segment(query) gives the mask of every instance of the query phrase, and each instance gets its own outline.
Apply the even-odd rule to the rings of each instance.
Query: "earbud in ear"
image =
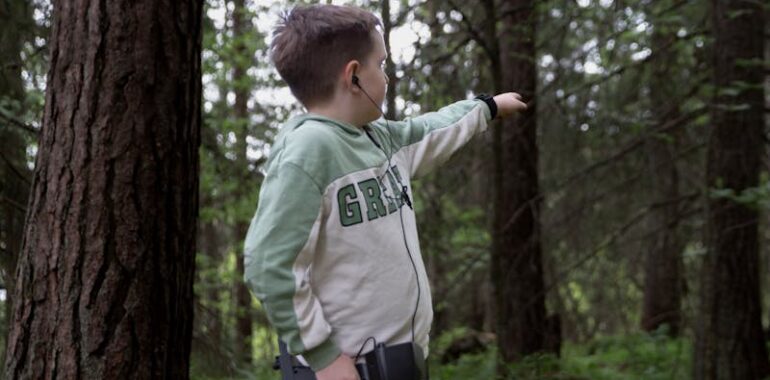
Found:
[[[360,87],[359,80],[359,78],[354,74],[352,77],[352,83],[355,85]]]

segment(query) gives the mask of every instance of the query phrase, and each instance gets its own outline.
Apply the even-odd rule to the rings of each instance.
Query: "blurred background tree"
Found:
[[[0,337],[3,343],[0,347],[0,359],[4,360],[5,346],[12,300],[6,295],[13,292],[15,270],[21,247],[27,200],[31,184],[38,135],[41,123],[48,66],[47,46],[50,29],[51,6],[48,2],[27,0],[0,2],[0,16],[4,20],[0,26],[0,280],[3,290],[0,294],[4,305],[0,310]]]

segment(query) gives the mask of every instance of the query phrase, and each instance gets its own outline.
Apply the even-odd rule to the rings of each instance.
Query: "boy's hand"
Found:
[[[513,92],[509,92],[496,95],[493,98],[497,105],[498,117],[503,118],[507,117],[511,115],[516,112],[520,112],[527,109],[527,105],[523,102],[520,94]]]
[[[338,358],[333,361],[330,365],[316,373],[317,380],[360,380],[353,359],[342,353]]]

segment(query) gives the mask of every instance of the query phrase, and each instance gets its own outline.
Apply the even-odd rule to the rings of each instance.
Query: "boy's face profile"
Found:
[[[355,73],[359,78],[359,83],[366,94],[361,94],[362,101],[369,105],[369,107],[361,107],[367,110],[366,117],[369,122],[378,119],[381,115],[381,110],[387,89],[388,79],[385,70],[385,61],[387,58],[387,54],[382,34],[375,30],[370,33],[373,48],[366,58],[360,62],[359,68]],[[367,93],[377,105],[377,107],[366,97]]]

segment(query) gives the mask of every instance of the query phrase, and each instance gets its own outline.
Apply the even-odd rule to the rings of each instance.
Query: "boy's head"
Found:
[[[295,97],[308,108],[325,102],[333,97],[342,72],[352,66],[354,70],[365,65],[379,65],[379,62],[366,62],[382,53],[375,50],[382,49],[382,38],[377,29],[381,24],[378,18],[368,11],[352,7],[328,5],[299,6],[283,15],[281,23],[276,27],[271,48],[271,57],[281,77],[286,81]],[[361,64],[347,67],[352,61],[356,61]]]

